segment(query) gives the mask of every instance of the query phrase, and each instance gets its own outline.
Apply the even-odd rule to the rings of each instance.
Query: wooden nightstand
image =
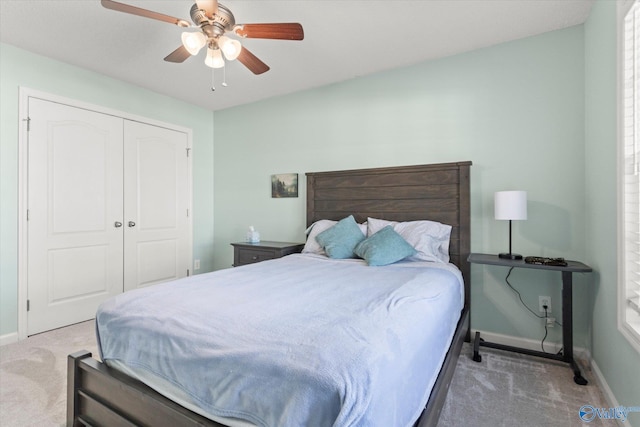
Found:
[[[262,241],[258,243],[239,242],[230,244],[234,247],[234,261],[233,266],[235,267],[259,262],[272,259],[280,258],[287,255],[301,252],[305,243],[280,242],[270,241]]]

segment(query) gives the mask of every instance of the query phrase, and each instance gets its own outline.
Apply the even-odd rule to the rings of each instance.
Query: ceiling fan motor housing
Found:
[[[206,11],[199,8],[195,2],[190,11],[192,21],[197,25],[210,37],[215,37],[223,35],[226,31],[230,31],[235,24],[235,19],[231,11],[226,7],[218,3],[218,8],[215,14],[210,18],[206,15]]]

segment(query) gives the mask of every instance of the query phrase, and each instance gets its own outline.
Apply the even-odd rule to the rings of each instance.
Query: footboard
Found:
[[[180,426],[202,426],[225,427],[220,424],[192,412],[156,392],[142,383],[106,366],[93,358],[89,351],[80,351],[68,356],[67,401],[67,426],[165,426],[169,427]]]

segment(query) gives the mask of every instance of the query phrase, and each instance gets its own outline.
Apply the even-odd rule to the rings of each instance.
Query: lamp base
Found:
[[[499,258],[504,259],[519,260],[523,259],[523,256],[519,254],[507,253],[501,253],[497,256],[499,256]]]

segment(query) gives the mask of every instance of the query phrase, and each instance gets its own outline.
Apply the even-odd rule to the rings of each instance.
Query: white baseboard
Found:
[[[7,334],[0,336],[0,346],[3,346],[9,344],[14,343],[19,341],[19,337],[17,332],[13,333]]]
[[[610,388],[597,364],[594,360],[590,360],[591,369],[594,376],[595,381],[602,391],[607,402],[610,408],[617,408],[621,406]],[[628,418],[624,423],[620,420],[616,420],[619,427],[633,427]]]
[[[476,331],[480,332],[481,338],[487,341],[505,345],[523,348],[536,351],[541,351],[541,340],[537,340],[500,334],[486,331],[471,329],[471,338],[473,341]],[[588,364],[591,360],[590,350],[580,347],[574,347],[574,358]],[[545,341],[544,346],[545,351],[549,353],[556,353],[562,349],[562,343],[560,342]]]

